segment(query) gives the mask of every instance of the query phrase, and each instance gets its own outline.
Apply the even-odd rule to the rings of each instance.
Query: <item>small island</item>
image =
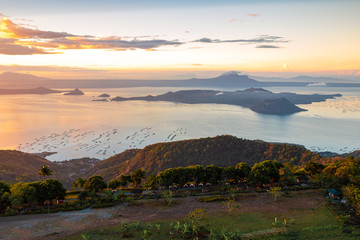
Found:
[[[291,114],[307,110],[295,106],[295,104],[310,104],[313,102],[318,102],[337,97],[341,97],[341,94],[332,94],[328,95],[312,94],[313,95],[291,93],[287,92],[279,93],[274,93],[262,88],[248,88],[250,89],[240,90],[233,92],[209,90],[185,90],[174,92],[170,92],[155,96],[150,95],[141,97],[132,97],[128,98],[120,97],[113,98],[112,101],[132,101],[136,100],[151,101],[165,101],[192,104],[210,103],[235,105],[249,108],[253,111],[265,114],[282,115]]]
[[[108,98],[111,96],[109,94],[105,93],[100,95],[97,97],[104,98]]]
[[[75,89],[64,94],[65,95],[85,95],[84,92],[83,92],[77,88],[75,88]]]

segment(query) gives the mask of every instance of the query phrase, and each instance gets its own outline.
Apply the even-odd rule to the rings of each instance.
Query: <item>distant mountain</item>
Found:
[[[234,92],[207,90],[185,90],[174,92],[170,92],[156,96],[130,97],[129,98],[119,97],[113,98],[112,101],[132,101],[136,100],[151,101],[164,101],[184,103],[192,104],[207,103],[224,104],[235,105],[249,108],[254,111],[261,113],[281,115],[294,113],[305,110],[297,107],[293,104],[309,104],[313,102],[319,102],[331,98],[340,97],[340,94],[324,95],[315,94],[309,95],[298,94],[285,92],[286,93],[273,93],[267,90],[260,88],[249,88],[251,89],[239,90]]]
[[[358,150],[348,153],[340,154],[332,152],[319,152],[320,155],[324,157],[334,158],[337,157],[345,158],[350,157],[354,157],[358,159],[360,159],[360,150]]]
[[[278,86],[287,87],[304,87],[310,84],[323,83],[330,83],[326,86],[335,87],[360,87],[360,83],[346,83],[347,80],[323,77],[300,76],[292,78],[273,78],[242,75],[237,71],[230,71],[213,78],[197,78],[181,80],[137,80],[133,79],[129,80],[125,79],[79,79],[81,80],[69,79],[64,80],[43,78],[28,74],[25,74],[6,72],[0,75],[0,88],[32,88],[42,86],[49,88],[117,88],[140,87],[177,87],[208,88],[236,88],[240,89],[252,87],[274,87]]]
[[[331,77],[317,77],[302,75],[300,76],[292,77],[288,78],[280,77],[268,77],[254,76],[250,76],[250,78],[254,79],[261,82],[261,86],[265,87],[270,86],[279,86],[283,85],[294,86],[298,85],[299,86],[306,86],[312,84],[320,84],[324,86],[333,87],[360,87],[360,85],[359,81],[354,80],[337,78]]]
[[[0,88],[32,88],[42,86],[44,86],[45,82],[51,79],[39,77],[29,74],[25,74],[9,72],[5,72],[1,74],[0,75]]]
[[[193,78],[186,83],[190,84],[193,87],[227,87],[236,88],[253,87],[260,86],[259,82],[253,79],[251,79],[246,75],[241,75],[237,72],[228,72],[214,78],[202,79]]]
[[[266,100],[264,100],[253,106],[250,109],[256,112],[266,114],[271,114],[282,115],[294,113],[303,111],[307,111],[307,110],[300,108],[296,106],[290,102],[285,98],[281,98]]]
[[[59,91],[46,88],[42,87],[37,87],[39,88],[25,89],[0,89],[0,95],[17,94],[47,94],[56,93],[60,93],[63,91]]]
[[[329,77],[315,77],[303,75],[301,75],[299,76],[287,78],[281,77],[270,77],[254,76],[250,76],[251,78],[259,81],[272,82],[280,82],[278,81],[285,82],[329,82],[344,82],[344,79],[341,79]]]

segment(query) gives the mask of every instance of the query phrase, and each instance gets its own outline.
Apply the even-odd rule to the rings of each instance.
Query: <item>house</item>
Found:
[[[336,200],[340,200],[342,194],[338,191],[334,189],[329,189],[328,192],[329,197],[331,197],[331,198]]]

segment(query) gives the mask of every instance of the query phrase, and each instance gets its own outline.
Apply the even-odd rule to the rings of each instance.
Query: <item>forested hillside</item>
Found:
[[[246,162],[251,166],[255,163],[267,160],[278,160],[282,162],[290,161],[294,164],[300,165],[312,160],[318,161],[321,157],[299,145],[277,144],[268,143],[261,141],[248,140],[226,135],[209,138],[205,138],[164,143],[159,143],[147,146],[143,149],[138,151],[135,156],[131,158],[128,152],[119,154],[103,161],[91,171],[91,174],[101,175],[108,180],[121,174],[128,174],[138,169],[142,169],[149,173],[155,174],[168,168],[181,167],[198,164],[204,166],[213,164],[222,167],[233,166],[240,162]]]
[[[324,163],[330,163],[332,159],[323,158],[301,146],[297,145],[270,143],[258,140],[247,140],[227,135],[210,138],[205,138],[153,144],[148,146],[143,149],[132,149],[128,150],[102,161],[95,159],[86,158],[70,160],[61,162],[51,162],[38,156],[18,151],[4,150],[0,151],[0,179],[10,183],[22,181],[26,182],[40,180],[38,173],[42,165],[46,165],[50,167],[54,173],[53,177],[61,180],[68,189],[71,188],[71,183],[75,181],[78,177],[87,178],[94,175],[100,175],[107,181],[117,177],[123,174],[128,174],[138,169],[143,169],[147,175],[152,173],[156,174],[169,168],[182,167],[193,165],[201,165],[205,167],[212,164],[221,167],[234,166],[240,162],[245,162],[252,166],[256,163],[266,160],[277,160],[280,162],[290,162],[296,165],[302,165],[311,160]]]

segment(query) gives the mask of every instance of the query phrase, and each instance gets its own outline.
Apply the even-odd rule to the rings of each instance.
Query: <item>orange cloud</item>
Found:
[[[20,55],[41,54],[49,54],[58,53],[53,50],[80,49],[100,49],[120,51],[138,49],[143,49],[151,51],[163,46],[174,46],[184,44],[176,40],[172,41],[164,40],[160,39],[142,40],[135,38],[132,40],[125,40],[120,37],[111,37],[99,38],[94,36],[84,35],[83,36],[71,34],[66,32],[43,31],[41,30],[28,28],[13,22],[8,17],[2,17],[0,20],[0,39],[2,43],[0,47],[0,54],[16,54]]]
[[[40,48],[28,46],[24,46],[16,44],[16,41],[13,39],[0,38],[0,54],[11,55],[23,55],[42,54],[50,54],[50,52],[46,52],[46,51]],[[56,52],[51,52],[54,53]]]

